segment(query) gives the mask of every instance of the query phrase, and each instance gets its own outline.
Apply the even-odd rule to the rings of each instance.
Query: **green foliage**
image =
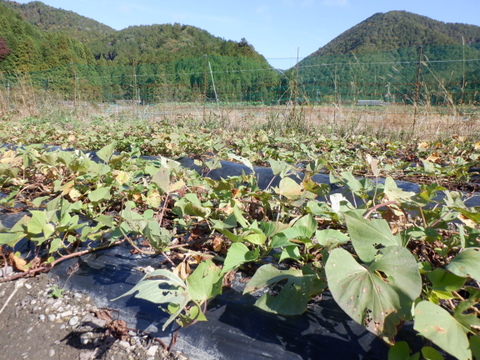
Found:
[[[350,253],[343,249],[336,249],[332,251],[326,265],[326,274],[330,290],[340,307],[356,321],[364,326],[370,331],[393,343],[397,328],[400,323],[410,318],[410,312],[413,301],[420,295],[422,283],[415,259],[409,251],[402,247],[392,245],[379,252],[375,259],[367,263],[359,264]]]
[[[66,290],[61,288],[60,289],[57,285],[53,285],[51,289],[50,288],[51,292],[49,293],[49,297],[51,297],[55,299],[62,298],[63,296],[62,292]]]
[[[186,282],[170,271],[162,270],[156,270],[143,278],[129,291],[118,298],[133,294],[135,294],[135,297],[156,303],[165,304],[169,304],[167,310],[171,315],[164,325],[163,330],[171,323],[175,320],[183,327],[187,326],[198,320],[206,320],[202,315],[201,306],[209,299],[221,293],[222,278],[220,275],[221,270],[209,260],[201,263],[193,273],[188,278]]]
[[[269,264],[261,266],[256,272],[245,288],[244,294],[254,292],[267,287],[271,288],[283,281],[284,283],[279,291],[273,294],[265,293],[256,301],[255,305],[261,309],[270,312],[283,315],[299,315],[303,313],[307,310],[307,304],[314,295],[320,294],[327,284],[314,274],[305,274],[300,270],[288,269],[290,270],[280,270]]]
[[[470,330],[464,327],[444,309],[428,301],[422,301],[415,306],[415,316],[414,329],[441,348],[454,356],[458,359],[471,359],[472,355],[469,349],[469,342],[466,333]]]
[[[115,30],[94,20],[77,14],[73,12],[60,9],[49,6],[39,1],[34,1],[24,4],[9,2],[7,5],[19,11],[28,22],[33,25],[44,31],[51,32],[61,32],[83,42],[90,42],[97,38],[99,38],[115,31]]]
[[[247,271],[252,275],[243,292],[256,297],[255,305],[263,310],[282,315],[301,314],[326,291],[330,291],[338,305],[353,319],[390,344],[395,343],[397,331],[406,321],[411,321],[425,345],[414,354],[406,343],[396,343],[388,354],[390,359],[439,358],[441,351],[460,358],[469,358],[480,351],[478,307],[480,302],[479,275],[478,208],[467,207],[461,194],[436,184],[454,185],[453,178],[464,179],[463,167],[478,160],[472,141],[423,144],[420,152],[416,143],[383,143],[373,138],[337,139],[305,134],[300,145],[296,138],[255,131],[232,135],[219,131],[215,140],[201,127],[193,133],[186,127],[139,122],[86,129],[84,125],[75,134],[78,143],[88,148],[94,135],[99,163],[94,162],[82,151],[50,151],[39,145],[0,149],[0,182],[2,207],[14,209],[20,202],[32,209],[11,228],[0,226],[0,246],[15,252],[25,238],[44,255],[41,266],[54,265],[63,258],[87,247],[92,251],[126,241],[139,252],[170,254],[171,264],[146,276],[127,293],[158,304],[170,315],[164,327],[176,321],[183,327],[204,320],[208,301],[219,294],[235,275]],[[277,185],[260,187],[255,174],[230,177],[219,180],[204,178],[165,157],[142,159],[139,154],[154,154],[171,157],[190,156],[208,152],[215,148],[219,157],[197,160],[195,164],[208,170],[220,167],[219,158],[230,157],[254,170],[256,164],[272,163],[272,173],[279,178]],[[52,123],[37,119],[27,119],[24,123],[0,122],[0,134],[13,134],[24,144],[54,135],[60,144],[68,142],[69,133],[51,132]],[[446,166],[433,169],[418,167],[406,168],[400,156],[427,158],[434,152]],[[421,186],[418,193],[402,190],[388,176],[383,183],[374,178],[378,175],[420,179],[430,184]],[[328,171],[338,194],[330,194],[330,186],[317,184],[312,179],[321,170]],[[302,162],[303,179],[295,177],[296,162]],[[374,154],[378,161],[373,169],[365,154]],[[33,264],[26,259],[26,269]],[[265,155],[258,158],[260,148]],[[388,159],[381,156],[388,151]]]
[[[72,63],[85,64],[93,59],[84,46],[79,41],[60,33],[54,33],[48,34],[43,32],[36,27],[26,22],[17,11],[10,8],[5,2],[1,2],[0,5],[0,35],[4,40],[7,46],[11,51],[10,55],[3,60],[0,64],[0,71],[8,72],[10,73],[35,71],[54,68],[60,66]]]
[[[203,30],[189,25],[173,24],[134,26],[118,31],[69,11],[54,8],[38,2],[24,4],[2,1],[0,5],[0,38],[4,38],[5,46],[0,44],[0,71],[7,72],[8,82],[15,82],[14,73],[29,72],[29,77],[36,88],[60,94],[77,93],[84,99],[95,101],[139,100],[147,104],[165,101],[183,101],[218,100],[213,84],[206,75],[206,69],[212,67],[221,101],[289,104],[293,102],[312,104],[320,102],[353,103],[359,99],[384,99],[390,102],[437,104],[461,104],[478,102],[478,67],[480,30],[478,26],[459,24],[447,24],[414,14],[400,11],[376,14],[348,30],[283,74],[277,73],[246,39],[236,42],[216,37]],[[303,109],[293,109],[288,116],[287,127],[302,127]],[[415,85],[419,68],[418,44],[423,45],[420,67],[420,89]]]

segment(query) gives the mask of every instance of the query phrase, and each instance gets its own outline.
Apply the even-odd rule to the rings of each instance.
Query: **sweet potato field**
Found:
[[[411,131],[411,127],[394,129],[380,139],[371,132],[326,131],[324,126],[303,126],[307,109],[297,109],[294,117],[269,116],[265,125],[236,129],[214,115],[207,121],[195,121],[186,116],[168,121],[164,118],[132,119],[102,116],[82,121],[67,116],[54,118],[40,114],[24,117],[6,116],[0,120],[0,214],[23,213],[13,226],[0,225],[0,267],[13,266],[17,272],[0,279],[6,281],[47,271],[63,260],[129,241],[134,252],[163,254],[165,263],[144,278],[124,296],[133,295],[159,304],[170,316],[163,327],[175,322],[184,327],[208,320],[204,314],[210,300],[222,292],[240,272],[249,278],[243,293],[256,296],[256,306],[266,311],[288,316],[300,314],[322,300],[322,293],[329,291],[339,306],[354,320],[391,345],[389,359],[440,359],[448,354],[459,359],[480,358],[480,252],[480,199],[478,178],[480,139],[476,133],[460,134],[451,129],[438,136]],[[395,339],[399,328],[409,323],[423,340],[421,348]],[[238,175],[212,178],[210,172],[221,173],[222,159],[241,164],[246,171]],[[259,182],[259,169],[267,169],[272,178],[266,182]]]

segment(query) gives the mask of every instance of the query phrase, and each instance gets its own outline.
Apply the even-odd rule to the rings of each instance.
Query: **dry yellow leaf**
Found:
[[[459,214],[458,217],[465,225],[471,227],[471,228],[475,228],[476,224],[474,221],[465,216],[461,214]]]
[[[130,176],[129,173],[122,171],[118,170],[114,170],[113,173],[115,180],[121,185],[122,185],[130,180]]]
[[[375,177],[377,177],[380,175],[380,171],[378,168],[379,159],[374,158],[369,154],[366,155],[366,160],[369,165],[370,165],[372,172]]]
[[[14,253],[13,252],[9,254],[9,259],[11,264],[14,268],[15,270],[22,271],[26,271],[27,269],[27,262],[26,260],[19,257]]]
[[[480,140],[478,143],[477,141],[474,145],[474,149],[478,151],[480,151]]]
[[[436,163],[440,160],[440,156],[439,158],[438,153],[435,153],[431,154],[431,155],[427,157],[427,160],[431,162]]]
[[[63,194],[64,196],[70,193],[74,186],[74,181],[70,181],[66,183],[61,187],[62,192],[62,196]]]
[[[223,238],[219,236],[215,236],[215,237],[212,242],[213,248],[213,249],[215,252],[219,252],[222,248],[224,242]]]
[[[187,262],[183,261],[172,271],[183,280],[187,279],[190,273],[191,273],[190,266]]]
[[[0,158],[0,163],[5,164],[17,165],[21,165],[22,163],[22,157],[20,156],[16,156],[17,154],[17,152],[13,150],[9,150],[5,152],[4,152],[2,156]]]
[[[77,189],[73,188],[68,192],[69,197],[73,200],[71,201],[77,201],[82,195]]]
[[[418,142],[417,148],[420,150],[429,148],[429,144],[426,142],[420,142],[419,144]]]

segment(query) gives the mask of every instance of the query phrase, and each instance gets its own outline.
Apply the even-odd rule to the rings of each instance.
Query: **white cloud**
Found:
[[[350,5],[350,4],[349,0],[323,0],[322,3],[322,5],[332,7],[349,7]]]

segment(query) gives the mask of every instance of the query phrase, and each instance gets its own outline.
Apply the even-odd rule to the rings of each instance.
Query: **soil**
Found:
[[[160,340],[126,327],[124,322],[116,318],[115,312],[105,309],[96,308],[88,296],[80,292],[64,290],[55,291],[59,286],[54,279],[47,274],[41,274],[35,277],[20,279],[0,284],[0,358],[13,360],[22,359],[71,359],[88,360],[93,359],[124,360],[188,360],[184,354],[166,351],[167,344],[163,344]]]

